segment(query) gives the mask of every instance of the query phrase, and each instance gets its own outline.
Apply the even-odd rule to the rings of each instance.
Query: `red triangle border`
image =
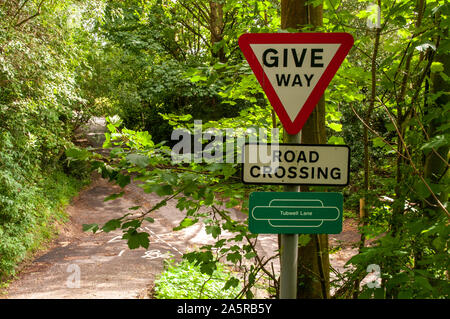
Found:
[[[324,93],[326,89],[353,45],[354,40],[351,34],[347,33],[249,33],[241,35],[238,42],[241,49],[256,77],[266,94],[269,100],[285,129],[290,134],[297,134],[302,129],[308,118]],[[250,46],[252,44],[333,44],[337,43],[341,44],[336,53],[327,67],[297,116],[293,122],[292,122],[273,87],[254,53]]]

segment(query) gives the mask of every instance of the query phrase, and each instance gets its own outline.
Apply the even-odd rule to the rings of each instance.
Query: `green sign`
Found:
[[[250,194],[249,205],[249,228],[252,233],[281,234],[339,234],[342,230],[343,198],[342,193],[328,192],[255,192]]]

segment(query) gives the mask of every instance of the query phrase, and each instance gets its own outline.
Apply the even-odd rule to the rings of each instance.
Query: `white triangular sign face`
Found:
[[[277,33],[273,34],[244,34],[239,40],[239,44],[245,56],[286,130],[290,134],[297,134],[301,129],[353,44],[353,38],[348,33]]]
[[[276,93],[293,123],[307,99],[323,74],[325,70],[335,55],[340,44],[322,44],[319,50],[317,44],[250,44],[251,47]],[[277,54],[269,50],[277,50]],[[273,62],[277,62],[275,67]]]

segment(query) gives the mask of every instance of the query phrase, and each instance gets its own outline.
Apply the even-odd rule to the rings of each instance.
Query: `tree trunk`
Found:
[[[214,0],[210,0],[210,29],[211,43],[212,57],[217,59],[221,62],[226,64],[227,60],[224,49],[222,47],[216,51],[214,47],[215,43],[217,43],[223,40],[223,31],[224,27],[223,12],[223,4],[215,1]]]
[[[328,235],[323,234],[319,235],[311,235],[311,240],[304,246],[298,247],[298,281],[297,298],[329,298],[329,271],[330,267],[328,249]],[[303,26],[308,24],[316,26],[322,25],[322,5],[315,7],[312,5],[306,5],[307,0],[281,0],[281,29],[291,28],[300,30]],[[302,143],[317,144],[326,144],[325,118],[325,104],[323,96],[302,129]],[[301,187],[301,191],[309,191],[308,187]]]
[[[442,184],[448,174],[449,149],[449,145],[444,145],[428,153],[425,160],[424,173],[424,179],[431,181],[431,184]],[[441,134],[448,134],[449,130],[447,128],[446,132],[438,132],[437,130],[440,125],[447,123],[448,119],[445,117],[439,116],[432,120],[427,129],[427,135],[431,138]],[[448,91],[448,85],[440,73],[436,72],[431,75],[432,83],[432,93],[444,92]],[[429,112],[441,112],[450,101],[449,94],[441,94],[434,102],[431,106]],[[450,76],[450,54],[446,53],[438,53],[435,57],[434,62],[442,63],[444,69],[443,72],[447,77]],[[429,196],[424,205],[427,208],[436,212],[434,218],[435,218],[444,212],[437,203],[433,196]],[[436,197],[443,203],[448,201],[448,192],[444,190]],[[448,33],[448,29],[443,32]]]
[[[392,235],[396,236],[400,227],[402,218],[404,213],[404,208],[406,202],[401,185],[404,178],[402,169],[403,170],[406,163],[402,156],[406,151],[402,143],[399,140],[397,148],[398,153],[396,163],[397,170],[396,171],[396,187],[395,185],[396,202],[393,207],[393,216],[391,224]],[[401,82],[399,94],[396,99],[397,109],[397,126],[400,131],[400,135],[405,136],[407,127],[405,126],[408,121],[407,114],[411,112],[406,110],[405,100],[407,89],[411,76],[410,72],[412,57],[413,59],[413,53],[409,53],[406,57],[405,62],[405,66],[402,71],[403,75]],[[416,30],[420,30],[425,10],[426,2],[425,0],[417,0],[416,7],[417,17],[415,22]]]
[[[368,209],[367,200],[370,184],[370,163],[368,126],[364,125],[363,130],[364,156],[364,197],[360,199],[360,224],[364,227],[368,225],[369,210]],[[371,92],[369,106],[365,118],[365,124],[370,125],[373,111],[375,107],[376,90],[377,82],[377,66],[376,61],[379,49],[381,32],[382,31],[381,26],[376,28],[375,35],[374,47],[371,60]],[[360,254],[365,246],[366,237],[364,231],[361,233],[361,237],[358,251]],[[354,290],[353,297],[357,298],[359,293],[360,279],[356,278],[354,285]],[[378,0],[378,7],[381,11],[381,0]],[[380,25],[381,21],[377,21],[376,26]]]
[[[330,297],[329,290],[329,274],[330,264],[329,259],[328,234],[320,234],[318,235],[310,235],[311,239],[305,246],[299,247],[298,256],[298,265],[299,285],[297,294],[298,298],[306,298],[327,299]],[[326,144],[325,117],[325,100],[323,96],[314,110],[309,117],[302,130],[302,144]],[[309,191],[309,187],[302,186],[300,191]]]

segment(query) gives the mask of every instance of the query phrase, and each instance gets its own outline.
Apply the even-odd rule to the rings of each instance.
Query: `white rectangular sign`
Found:
[[[244,158],[242,176],[243,182],[249,184],[279,184],[312,185],[343,186],[348,185],[349,181],[350,163],[350,148],[346,145],[310,145],[288,144],[266,144],[246,143],[244,146]]]

